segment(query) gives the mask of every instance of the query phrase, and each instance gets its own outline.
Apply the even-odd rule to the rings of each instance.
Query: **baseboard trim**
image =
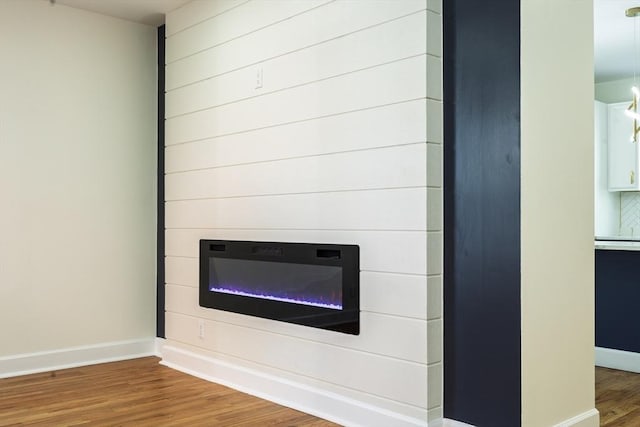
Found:
[[[154,355],[158,357],[162,357],[163,348],[165,344],[166,340],[165,338],[157,337],[155,339]]]
[[[85,346],[74,347],[41,352],[0,357],[0,378],[4,378],[89,365],[137,358],[141,357],[152,356],[156,354],[156,342],[154,338],[114,342]]]
[[[564,421],[553,426],[554,427],[599,427],[599,412],[594,408],[590,410]],[[476,427],[473,425],[458,421],[444,418],[444,419],[433,421],[435,422],[429,424],[429,427]]]
[[[627,371],[631,372],[640,373],[640,353],[639,353],[607,348],[597,347],[595,349],[595,365],[597,366]]]
[[[599,427],[599,412],[594,408],[583,413],[564,421],[553,426],[554,427]]]
[[[450,419],[444,418],[433,421],[429,425],[429,427],[475,427],[473,425],[458,421]]]
[[[425,426],[427,421],[410,417],[320,389],[233,364],[225,361],[202,355],[180,348],[165,344],[162,349],[161,364],[185,373],[235,389],[242,392],[346,426],[386,427],[391,425],[399,427],[408,427]]]

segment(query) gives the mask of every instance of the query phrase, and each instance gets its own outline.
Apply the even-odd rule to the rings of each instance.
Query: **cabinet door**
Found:
[[[609,191],[637,191],[640,189],[638,173],[639,155],[638,146],[640,142],[633,142],[632,138],[633,126],[633,120],[625,114],[625,110],[629,106],[630,102],[609,104],[608,109],[608,187]],[[640,133],[637,138],[640,140]]]

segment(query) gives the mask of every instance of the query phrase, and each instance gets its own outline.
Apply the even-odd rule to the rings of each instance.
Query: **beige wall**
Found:
[[[593,28],[591,3],[572,0],[522,0],[522,57],[522,194],[522,426],[527,427],[549,426],[582,414],[587,418],[581,426],[598,426],[597,417],[587,417],[594,406],[594,274],[593,223]]]
[[[152,339],[155,334],[155,144],[156,66],[155,28],[36,0],[1,0],[0,5],[0,203],[0,356],[10,359],[15,355],[144,338]]]

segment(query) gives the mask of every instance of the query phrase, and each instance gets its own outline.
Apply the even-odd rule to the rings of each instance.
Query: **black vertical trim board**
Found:
[[[516,427],[521,425],[520,258],[520,6],[518,1],[496,0],[447,0],[443,2],[444,46],[444,287],[444,417],[480,426]]]
[[[164,114],[165,88],[165,25],[158,27],[157,34],[157,68],[158,72],[157,101],[157,203],[157,271],[156,275],[157,279],[156,306],[156,337],[165,338],[165,261],[164,254],[165,250],[164,237],[164,230],[165,226],[164,215],[164,129],[165,116]]]

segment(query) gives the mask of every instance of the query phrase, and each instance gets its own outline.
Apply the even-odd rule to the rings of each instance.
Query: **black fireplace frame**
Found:
[[[351,334],[358,335],[360,330],[359,319],[359,246],[330,244],[220,240],[201,239],[199,250],[200,257],[199,274],[199,305],[203,307],[222,310]],[[327,308],[287,302],[209,291],[210,257],[282,263],[333,266],[340,267],[342,272],[342,309]]]

